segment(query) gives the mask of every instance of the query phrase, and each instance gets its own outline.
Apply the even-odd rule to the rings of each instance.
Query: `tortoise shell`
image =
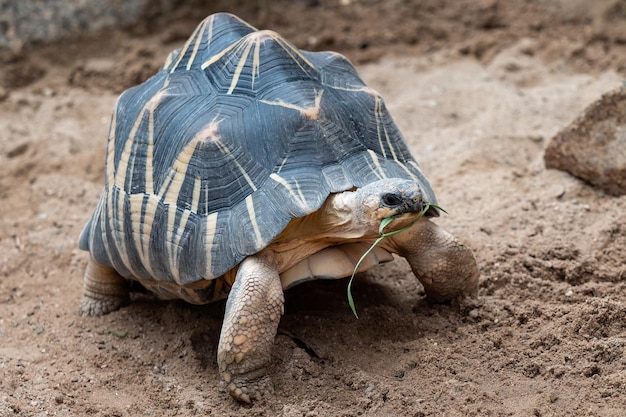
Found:
[[[420,182],[428,201],[436,202],[432,190],[410,152],[378,93],[365,85],[347,59],[337,53],[301,51],[274,31],[258,30],[231,14],[214,14],[200,23],[183,47],[172,52],[159,72],[143,83],[122,93],[116,104],[108,137],[104,192],[80,239],[80,247],[89,251],[98,263],[111,266],[126,278],[175,286],[201,286],[199,281],[216,279],[238,265],[243,259],[265,248],[294,219],[317,211],[330,194],[357,188],[384,178],[405,178]]]

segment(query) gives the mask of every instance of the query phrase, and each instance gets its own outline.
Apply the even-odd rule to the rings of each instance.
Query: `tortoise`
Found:
[[[283,290],[308,280],[338,278],[350,275],[358,259],[378,236],[381,220],[394,216],[388,230],[397,230],[416,222],[407,230],[383,241],[360,265],[359,272],[391,260],[394,253],[407,259],[414,274],[423,285],[428,299],[439,302],[475,294],[479,275],[472,251],[430,219],[439,215],[433,190],[410,151],[378,92],[366,86],[349,61],[339,53],[302,51],[273,31],[257,29],[232,14],[218,13],[205,18],[182,47],[170,53],[161,69],[145,82],[122,93],[115,105],[107,142],[104,190],[79,239],[79,247],[91,253],[84,275],[84,292],[79,312],[83,316],[99,316],[116,310],[130,302],[129,282],[136,281],[162,299],[181,299],[198,305],[227,298],[218,351],[219,372],[232,397],[248,403],[273,389],[267,370],[284,302]]]

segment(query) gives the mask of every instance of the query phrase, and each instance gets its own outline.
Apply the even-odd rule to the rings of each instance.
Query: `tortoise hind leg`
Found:
[[[100,264],[92,258],[90,258],[84,275],[84,282],[83,297],[79,311],[79,315],[84,316],[100,316],[117,310],[123,306],[129,303],[130,299],[129,293],[128,282],[111,267]]]
[[[280,318],[283,313],[284,299],[280,278],[276,268],[259,255],[246,258],[239,267],[234,285],[231,289],[227,302],[225,315],[218,348],[218,362],[220,373],[231,396],[238,400],[246,402],[260,398],[266,392],[271,392],[273,388],[267,372],[267,367],[271,358],[271,353]]]
[[[407,259],[413,272],[424,287],[428,299],[435,302],[445,302],[459,297],[474,296],[477,292],[479,274],[476,262],[471,250],[442,228],[429,220],[423,219],[418,222],[410,229],[390,237],[396,252]]]

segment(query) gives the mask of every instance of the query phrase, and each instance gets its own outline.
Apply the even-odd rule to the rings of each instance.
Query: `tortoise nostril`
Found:
[[[393,193],[386,193],[381,197],[381,201],[385,206],[390,207],[395,207],[399,206],[404,203],[402,197],[397,194]]]

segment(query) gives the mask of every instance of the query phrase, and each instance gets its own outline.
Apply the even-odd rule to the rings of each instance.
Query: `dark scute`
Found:
[[[319,79],[322,84],[329,87],[351,90],[355,90],[365,86],[365,85],[358,75],[355,68],[346,57],[337,53],[325,51],[317,52],[301,51],[305,57],[317,67],[319,75]]]
[[[256,31],[256,29],[232,14],[224,13],[218,13],[208,17],[197,26],[195,34],[196,38],[200,38],[200,42],[196,52],[196,58],[192,62],[191,70],[200,69],[202,64],[208,59],[220,53],[225,49],[237,42],[243,37],[252,32]],[[172,56],[172,66],[180,60],[181,64],[174,70],[185,72],[187,63],[189,62],[194,52],[194,47],[185,49],[181,47],[176,54]],[[180,53],[184,51],[183,59],[180,59]],[[191,40],[194,33],[190,37]]]
[[[276,39],[269,37],[256,41],[253,34],[242,38],[233,45],[231,51],[218,59],[204,69],[205,74],[210,83],[222,93],[231,93],[261,98],[267,90],[302,81],[319,83],[318,72],[294,46],[282,38]],[[212,56],[207,55],[205,61],[209,60]],[[260,60],[254,59],[258,53]],[[288,90],[284,90],[282,94],[288,94]]]

